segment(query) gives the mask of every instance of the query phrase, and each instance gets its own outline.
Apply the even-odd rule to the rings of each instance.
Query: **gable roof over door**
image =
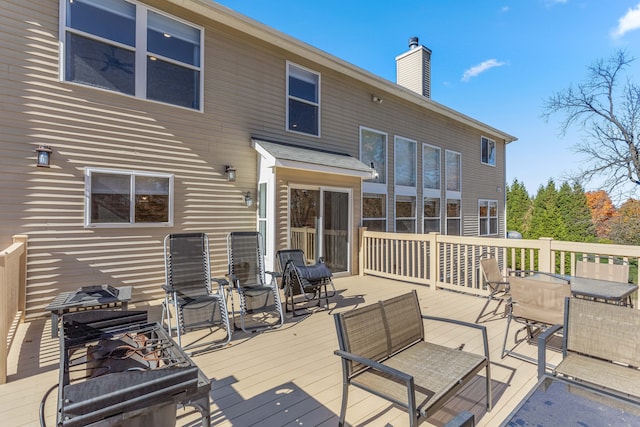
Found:
[[[358,159],[347,154],[324,150],[307,148],[289,144],[263,140],[254,138],[252,141],[252,145],[264,158],[269,159],[269,163],[276,167],[283,167],[324,173],[328,173],[358,177],[364,179],[368,179],[372,177],[372,169]]]

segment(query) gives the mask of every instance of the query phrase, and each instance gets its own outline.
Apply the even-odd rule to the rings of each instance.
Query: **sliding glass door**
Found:
[[[309,262],[315,262],[319,257],[323,257],[325,262],[333,273],[348,272],[350,259],[350,190],[329,188],[290,188],[289,225],[289,244],[291,248],[303,250]]]

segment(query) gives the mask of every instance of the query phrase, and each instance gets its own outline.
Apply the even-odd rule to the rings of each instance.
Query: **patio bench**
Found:
[[[552,370],[552,374],[571,378],[634,400],[640,400],[640,326],[640,311],[623,306],[577,298],[566,298],[564,325],[554,325],[538,337],[538,348],[539,356],[538,373],[539,377],[545,374],[545,348],[551,336],[564,327],[562,350],[563,360]]]
[[[408,411],[411,426],[415,426],[429,417],[440,408],[483,369],[486,369],[486,399],[487,411],[492,409],[489,351],[486,328],[480,325],[421,314],[417,293],[412,292],[349,311],[334,314],[339,344],[335,354],[341,357],[343,374],[343,394],[339,425],[344,427],[349,385],[355,386],[390,401]],[[481,332],[484,348],[484,355],[450,348],[425,341],[424,319],[448,322],[477,329]]]

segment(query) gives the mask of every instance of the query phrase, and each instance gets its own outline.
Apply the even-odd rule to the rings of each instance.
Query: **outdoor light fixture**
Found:
[[[225,169],[225,173],[227,178],[227,181],[231,182],[236,181],[236,170],[233,166],[229,165],[226,165]]]
[[[380,97],[376,95],[372,95],[372,102],[374,102],[380,104],[383,102],[382,98],[380,98]]]
[[[39,145],[36,149],[37,156],[36,159],[36,165],[39,167],[50,167],[50,162],[52,150],[49,146],[43,145]]]
[[[250,191],[248,191],[243,195],[244,201],[247,207],[251,207],[253,204],[253,199]]]
[[[374,162],[372,161],[370,162],[371,174],[371,179],[375,179],[374,180],[379,178],[379,174],[375,168]]]

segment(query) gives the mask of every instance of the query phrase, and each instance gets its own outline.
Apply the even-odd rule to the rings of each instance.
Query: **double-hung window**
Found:
[[[446,191],[447,204],[446,207],[446,234],[451,235],[461,235],[462,224],[461,205],[461,154],[457,152],[446,150],[445,155]]]
[[[173,175],[169,174],[118,170],[87,168],[85,172],[85,226],[89,227],[138,226],[169,226],[173,224]]]
[[[287,130],[315,136],[320,136],[320,75],[310,70],[287,62]]]
[[[481,162],[488,165],[495,166],[496,162],[496,141],[492,140],[485,137],[481,137]]]
[[[203,32],[201,28],[155,11],[139,3],[122,0],[61,0],[65,6],[61,15],[61,39],[64,55],[61,61],[61,76],[62,80],[197,110],[201,110]]]
[[[483,236],[488,235],[498,235],[498,204],[497,200],[479,200],[478,208],[479,224],[479,235]]]

